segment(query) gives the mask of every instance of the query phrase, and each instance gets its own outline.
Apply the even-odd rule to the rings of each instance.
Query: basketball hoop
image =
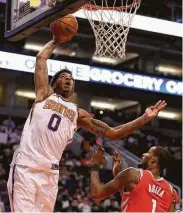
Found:
[[[90,4],[85,4],[82,8],[91,25],[94,32],[96,43],[96,50],[94,55],[99,57],[120,58],[125,58],[126,44],[128,34],[130,26],[135,15],[140,5],[141,0],[120,0],[120,5],[117,5],[117,0],[100,0],[100,5],[98,4],[99,0],[92,0]]]

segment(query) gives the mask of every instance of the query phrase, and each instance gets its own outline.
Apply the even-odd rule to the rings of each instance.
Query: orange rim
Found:
[[[87,4],[82,7],[82,9],[89,10],[89,11],[102,10],[125,10],[133,7],[136,6],[136,5],[141,3],[141,0],[136,0],[135,2],[129,5],[117,7],[107,7],[99,6],[95,5],[97,6],[91,4]]]

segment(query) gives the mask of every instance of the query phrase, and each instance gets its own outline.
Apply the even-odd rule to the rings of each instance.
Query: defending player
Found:
[[[177,197],[177,193],[173,190],[172,186],[163,178],[160,175],[163,169],[167,167],[167,166],[170,161],[170,153],[162,147],[158,146],[156,147],[152,147],[148,152],[143,155],[142,159],[138,166],[143,169],[137,169],[131,167],[125,170],[121,171],[121,163],[119,157],[119,153],[115,152],[114,159],[114,165],[113,172],[115,176],[113,180],[105,184],[101,184],[99,177],[99,166],[104,163],[104,150],[100,146],[97,150],[95,149],[93,154],[92,161],[91,184],[91,193],[94,199],[101,200],[113,194],[119,190],[122,196],[121,212],[169,212],[175,211],[175,205],[178,201]]]
[[[78,109],[76,105],[68,101],[68,98],[74,93],[74,80],[70,71],[66,70],[62,70],[55,74],[52,79],[50,85],[48,81],[48,74],[46,61],[57,46],[61,43],[53,39],[44,46],[37,56],[36,60],[35,81],[35,85],[36,99],[24,127],[21,140],[20,145],[15,154],[12,164],[12,168],[9,175],[8,188],[12,211],[23,212],[31,212],[35,211],[40,212],[52,212],[53,210],[57,194],[58,186],[57,186],[59,174],[59,162],[66,145],[72,142],[73,135],[77,128],[81,127],[94,134],[103,136],[113,140],[119,139],[131,133],[156,117],[159,111],[163,109],[166,105],[166,101],[160,101],[154,106],[148,108],[144,115],[135,120],[124,125],[113,128],[102,122],[91,117],[89,113],[82,109]]]

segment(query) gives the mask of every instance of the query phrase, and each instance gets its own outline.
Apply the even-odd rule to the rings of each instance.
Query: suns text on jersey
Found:
[[[159,196],[160,197],[162,197],[165,191],[160,187],[156,185],[152,184],[154,185],[149,184],[149,192],[153,193]]]
[[[44,109],[50,109],[64,115],[66,117],[71,121],[73,122],[76,115],[76,112],[72,110],[67,108],[67,107],[60,103],[58,103],[52,100],[47,100],[43,108]]]

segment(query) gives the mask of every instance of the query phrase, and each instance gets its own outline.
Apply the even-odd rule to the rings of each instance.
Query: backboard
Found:
[[[22,39],[35,32],[41,28],[49,24],[54,20],[66,15],[73,13],[79,9],[80,7],[89,2],[89,0],[56,0],[57,4],[53,7],[49,7],[46,2],[48,1],[46,0],[7,0],[6,3],[6,18],[5,35],[4,33],[5,38],[11,41],[17,41]]]

